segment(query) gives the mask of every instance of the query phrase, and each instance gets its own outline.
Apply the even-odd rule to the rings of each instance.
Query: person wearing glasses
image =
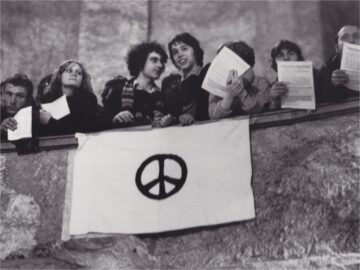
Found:
[[[42,104],[46,103],[50,103],[65,95],[70,112],[71,113],[62,118],[57,120],[52,117],[51,114],[43,109],[40,109],[39,115],[41,124],[40,133],[42,135],[53,135],[72,134],[76,132],[90,132],[94,130],[97,114],[97,100],[92,88],[90,80],[90,76],[86,71],[84,67],[80,62],[73,60],[69,60],[61,64],[58,69],[51,78],[50,83],[43,93],[39,93],[37,97],[37,101]]]

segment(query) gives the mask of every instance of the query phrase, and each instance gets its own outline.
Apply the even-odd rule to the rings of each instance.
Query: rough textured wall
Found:
[[[78,46],[80,7],[81,2],[75,1],[1,1],[1,80],[17,72],[21,72],[27,74],[33,82],[35,87],[41,78],[55,69],[65,60],[72,58],[78,58]]]
[[[360,132],[357,112],[348,115],[285,126],[255,130],[251,132],[251,141],[253,172],[252,186],[254,191],[256,216],[254,220],[147,236],[122,236],[99,239],[71,240],[53,252],[53,256],[68,262],[89,266],[95,269],[144,268],[199,268],[242,267],[248,269],[256,262],[270,260],[281,260],[302,259],[307,260],[313,256],[319,256],[322,261],[323,269],[329,269],[329,265],[335,264],[334,269],[338,269],[336,265],[335,254],[355,253],[355,257],[348,265],[360,264],[359,213],[360,205],[359,190]],[[67,158],[68,150],[43,152],[36,155],[18,157],[14,154],[3,154],[0,159],[1,184],[1,259],[15,251],[21,252],[28,256],[35,256],[29,251],[33,247],[59,238],[60,234],[66,173],[68,169]],[[310,260],[304,269],[314,268],[317,264]],[[26,170],[17,171],[18,165]],[[247,260],[253,260],[250,266]]]
[[[106,81],[118,74],[120,74],[128,76],[128,72],[125,57],[130,45],[146,40],[148,14],[146,1],[125,1],[102,1],[98,2],[90,1],[86,1],[82,2],[82,9],[80,25],[79,48],[79,59],[85,63],[88,70],[92,77],[92,82],[98,97]]]
[[[314,61],[315,65],[319,65],[322,61],[321,34],[321,25],[319,13],[319,5],[317,1],[219,1],[184,1],[153,1],[152,10],[152,38],[167,44],[170,36],[182,32],[190,32],[198,38],[205,52],[205,63],[210,61],[215,56],[217,47],[228,40],[243,40],[254,48],[256,59],[255,70],[259,75],[271,75],[269,59],[271,47],[281,39],[289,39],[299,44],[303,51],[305,57]]]
[[[324,1],[320,2],[320,13],[322,24],[322,34],[324,49],[324,58],[325,60],[329,59],[334,52],[334,38],[342,26],[347,25],[355,25],[360,26],[360,22],[359,11],[360,2],[351,0],[346,0],[342,1]]]
[[[148,1],[113,0],[91,1],[46,1],[30,0],[28,1],[1,1],[1,80],[16,72],[23,72],[29,75],[36,86],[40,78],[57,68],[65,60],[71,58],[79,58],[91,73],[95,90],[98,96],[106,80],[117,74],[127,75],[124,57],[130,45],[145,40],[148,36],[153,40],[158,40],[166,45],[170,36],[183,31],[188,31],[197,36],[206,52],[204,62],[209,62],[214,57],[216,49],[223,42],[241,38],[255,48],[256,55],[255,69],[259,75],[273,76],[269,63],[270,49],[278,40],[286,38],[298,43],[302,49],[305,59],[313,60],[316,67],[324,61],[324,56],[332,52],[333,44],[331,38],[341,25],[348,23],[358,24],[359,3],[355,1],[229,1],[208,1],[204,0],[194,1],[181,0],[171,1],[152,1],[150,14],[148,8]],[[167,72],[174,69],[170,63]],[[152,24],[147,25],[149,16]],[[147,32],[148,27],[151,31]]]

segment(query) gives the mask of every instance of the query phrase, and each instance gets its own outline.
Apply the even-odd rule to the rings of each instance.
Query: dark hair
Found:
[[[121,92],[127,80],[124,76],[120,75],[117,75],[105,83],[105,85],[104,90],[103,90],[101,95],[102,99],[102,102],[104,106],[112,102],[118,103],[119,97],[120,99]],[[115,94],[118,94],[118,97],[115,96]]]
[[[161,88],[163,92],[169,89],[171,89],[175,88],[179,86],[181,82],[181,75],[180,75],[176,73],[172,73],[170,74],[162,80],[162,86]]]
[[[63,95],[62,91],[62,87],[61,76],[70,65],[78,64],[81,69],[82,73],[82,81],[80,86],[77,90],[78,95],[79,94],[88,93],[93,93],[93,90],[91,84],[91,80],[90,76],[86,71],[83,65],[78,61],[70,59],[61,64],[57,70],[56,70],[51,78],[48,92],[42,93],[43,95],[42,96],[38,95],[38,98],[40,102],[50,102]],[[45,97],[43,96],[47,96],[46,100],[41,100]]]
[[[136,77],[138,76],[140,72],[144,67],[149,54],[152,52],[154,52],[158,53],[161,57],[161,61],[164,65],[166,62],[168,57],[162,45],[154,41],[152,42],[144,42],[131,47],[127,55],[126,60],[129,72],[131,76]]]
[[[287,49],[296,53],[299,61],[303,61],[304,59],[300,48],[296,43],[286,40],[280,40],[279,42],[275,44],[273,48],[271,50],[271,66],[276,72],[277,70],[277,66],[275,58],[279,54],[282,49]]]
[[[217,49],[217,53],[219,53],[223,47],[226,47],[230,49],[239,56],[248,64],[252,67],[254,66],[255,62],[255,54],[253,48],[252,48],[246,43],[242,41],[237,41],[233,42],[229,41],[223,44]]]
[[[15,86],[20,86],[26,89],[28,101],[31,96],[32,98],[33,90],[33,84],[29,78],[24,74],[17,73],[9,77],[0,84],[2,94],[7,84],[11,84]]]
[[[204,52],[200,45],[199,41],[193,36],[190,34],[186,32],[175,35],[169,39],[168,48],[170,57],[173,64],[178,68],[175,63],[172,52],[171,47],[176,43],[181,42],[189,46],[194,50],[195,58],[197,64],[202,67],[203,65],[203,60]]]
[[[47,74],[49,75],[44,76],[40,81],[37,87],[37,91],[36,96],[39,97],[43,96],[45,89],[45,88],[49,87],[52,77],[53,74]]]

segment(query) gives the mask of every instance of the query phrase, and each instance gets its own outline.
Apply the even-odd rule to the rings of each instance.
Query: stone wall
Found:
[[[91,267],[95,269],[143,268],[149,269],[162,267],[166,268],[245,267],[248,260],[258,261],[277,260],[308,260],[313,256],[319,256],[326,266],[335,263],[336,254],[355,254],[355,260],[350,264],[360,264],[359,213],[360,206],[359,189],[359,158],[360,136],[358,112],[346,115],[330,117],[326,119],[276,127],[259,129],[251,131],[251,146],[253,170],[252,186],[254,191],[256,218],[249,221],[198,228],[159,234],[138,236],[126,235],[96,239],[73,240],[64,244],[49,246],[53,256],[69,263]],[[65,187],[68,175],[71,171],[71,159],[74,150],[54,150],[21,157],[11,153],[1,155],[1,178],[0,243],[2,259],[15,252],[20,253],[28,257],[37,256],[36,249],[50,242],[57,243],[60,238],[65,196]]]
[[[109,0],[95,1],[44,1],[31,0],[27,1],[1,1],[1,80],[16,72],[27,73],[36,85],[43,76],[51,72],[65,60],[71,58],[77,58],[84,63],[91,75],[95,91],[99,97],[105,81],[117,74],[128,75],[124,58],[130,45],[147,39],[156,40],[166,44],[171,35],[184,31],[192,32],[200,40],[205,52],[205,62],[209,62],[214,57],[216,49],[221,43],[230,40],[242,39],[254,47],[256,54],[255,71],[261,75],[274,76],[269,67],[270,48],[279,40],[286,38],[299,44],[306,58],[314,61],[315,66],[320,65],[333,50],[333,43],[329,41],[337,31],[338,27],[346,23],[358,24],[359,3],[355,1],[277,1],[189,1],[185,0],[169,1],[131,1],[125,0],[113,1]],[[169,62],[167,72],[175,70]]]

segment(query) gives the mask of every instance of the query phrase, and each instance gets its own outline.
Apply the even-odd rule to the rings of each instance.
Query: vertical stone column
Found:
[[[67,59],[78,57],[78,42],[79,30],[78,26],[80,10],[80,1],[63,1],[59,2],[51,1],[1,1],[1,80],[17,72],[21,72],[27,74],[33,82],[35,87],[42,77],[57,68],[60,63]]]

